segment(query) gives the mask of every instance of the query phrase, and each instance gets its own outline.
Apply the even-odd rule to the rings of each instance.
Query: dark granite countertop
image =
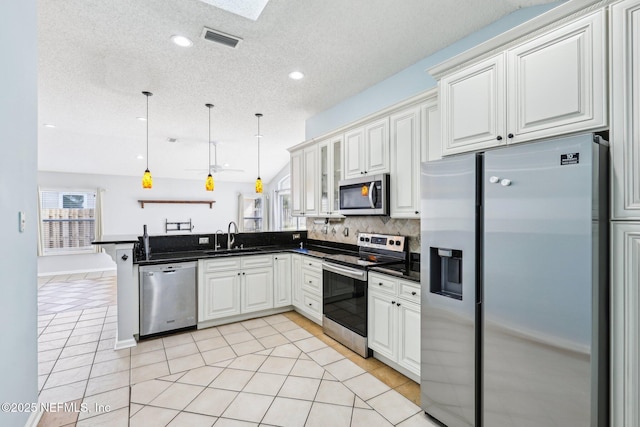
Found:
[[[369,270],[372,271],[389,275],[403,279],[420,283],[420,271],[404,270],[399,270],[388,268],[382,266],[380,267],[373,267]]]
[[[141,266],[148,265],[161,264],[192,261],[200,259],[208,259],[233,256],[246,255],[261,255],[285,252],[296,253],[311,256],[322,259],[330,252],[323,252],[321,248],[310,247],[301,249],[297,247],[293,248],[289,246],[266,246],[264,247],[258,247],[217,251],[211,250],[187,251],[156,253],[152,253],[149,260],[143,259],[136,260],[135,263]]]

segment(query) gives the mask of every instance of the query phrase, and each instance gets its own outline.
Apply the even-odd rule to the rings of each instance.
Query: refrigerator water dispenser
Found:
[[[430,292],[441,295],[460,300],[463,298],[462,281],[462,251],[460,250],[441,248],[436,248],[430,247]]]

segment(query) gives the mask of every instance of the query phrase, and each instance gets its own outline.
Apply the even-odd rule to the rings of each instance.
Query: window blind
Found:
[[[47,255],[74,252],[83,252],[92,250],[91,242],[95,239],[95,219],[96,191],[76,191],[42,190],[40,194],[42,242],[43,255]]]

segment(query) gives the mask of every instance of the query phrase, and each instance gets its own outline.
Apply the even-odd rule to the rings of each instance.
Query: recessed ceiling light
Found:
[[[182,47],[189,47],[193,45],[193,41],[188,38],[184,36],[178,35],[174,35],[170,37],[174,44],[175,44]]]
[[[145,159],[144,158],[142,155],[138,155],[137,154],[136,159],[141,160]]]
[[[136,119],[142,121],[146,121],[146,118],[144,117],[136,117]]]
[[[292,79],[297,80],[303,79],[304,75],[302,72],[297,71],[290,72],[288,76]]]
[[[52,128],[53,128],[57,127],[53,124],[46,123],[42,125],[45,127]]]

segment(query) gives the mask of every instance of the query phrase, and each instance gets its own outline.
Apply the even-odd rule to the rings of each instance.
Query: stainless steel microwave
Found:
[[[390,178],[389,174],[380,174],[378,175],[367,176],[339,181],[339,210],[342,215],[389,215],[389,200]]]

